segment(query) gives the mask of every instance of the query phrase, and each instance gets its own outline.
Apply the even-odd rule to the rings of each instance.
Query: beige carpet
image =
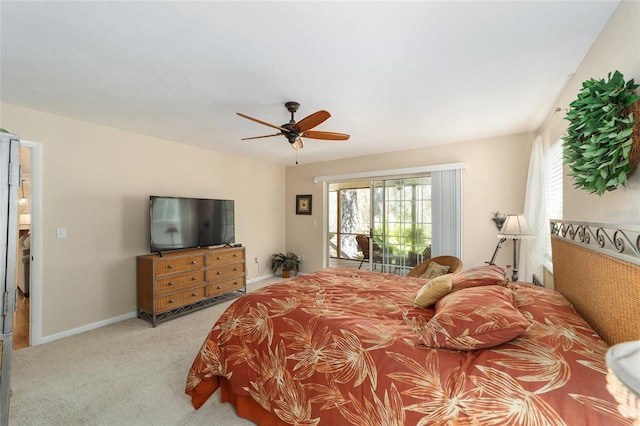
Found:
[[[165,322],[154,328],[147,322],[136,318],[42,345],[14,351],[11,378],[10,425],[212,425],[221,426],[254,424],[236,416],[234,408],[229,404],[221,404],[219,391],[199,410],[194,410],[184,390],[188,371],[196,354],[214,322],[233,301],[229,301]],[[270,279],[247,284],[249,291],[282,279]]]

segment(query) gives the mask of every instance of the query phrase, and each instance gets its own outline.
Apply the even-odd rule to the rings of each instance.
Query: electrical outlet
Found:
[[[260,263],[258,261],[258,257],[255,257],[254,260],[255,263]]]

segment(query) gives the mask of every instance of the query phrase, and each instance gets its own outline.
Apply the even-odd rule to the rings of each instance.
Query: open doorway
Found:
[[[368,256],[364,255],[357,238],[362,235],[369,235],[371,226],[370,181],[362,181],[338,182],[329,185],[328,202],[328,229],[329,265],[335,267],[364,268],[369,270]]]
[[[32,213],[31,209],[33,204],[31,193],[31,149],[21,146],[20,153],[20,162],[21,170],[18,205],[18,237],[16,259],[16,310],[14,314],[14,328],[13,347],[15,351],[30,345],[30,309],[31,271],[31,221]]]
[[[41,264],[42,254],[42,145],[39,143],[21,140],[20,157],[21,172],[20,185],[18,190],[19,200],[18,237],[16,267],[17,310],[14,319],[14,350],[29,346],[42,344],[42,268]],[[22,238],[28,234],[29,238]]]

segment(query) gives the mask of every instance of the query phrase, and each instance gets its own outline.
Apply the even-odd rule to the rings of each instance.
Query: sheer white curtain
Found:
[[[519,275],[522,281],[531,282],[534,274],[542,280],[543,265],[545,260],[545,243],[549,235],[549,229],[545,199],[545,171],[544,154],[541,135],[537,137],[533,144],[530,158],[523,215],[535,234],[535,238],[527,238],[520,240]]]
[[[461,258],[461,190],[462,186],[461,181],[461,169],[433,171],[431,175],[432,191],[432,221],[433,225],[432,234],[432,257],[443,255],[449,255]]]

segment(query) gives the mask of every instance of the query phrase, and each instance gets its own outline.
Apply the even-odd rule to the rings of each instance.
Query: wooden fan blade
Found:
[[[333,132],[319,131],[307,130],[300,135],[309,138],[317,139],[332,140],[348,140],[351,136],[347,134]]]
[[[271,124],[255,118],[249,116],[241,113],[237,113],[237,115],[255,122],[274,128],[282,131],[283,132],[288,132],[290,131],[282,127]]]
[[[298,137],[294,143],[290,145],[292,146],[294,150],[298,150],[303,148],[304,147],[303,143],[302,138]]]
[[[293,125],[293,128],[300,133],[315,127],[325,121],[331,116],[330,113],[324,110],[320,110],[304,118]]]
[[[276,134],[260,136],[244,138],[240,139],[243,140],[247,140],[263,138],[278,136],[280,136],[283,134],[281,133],[276,133]]]

